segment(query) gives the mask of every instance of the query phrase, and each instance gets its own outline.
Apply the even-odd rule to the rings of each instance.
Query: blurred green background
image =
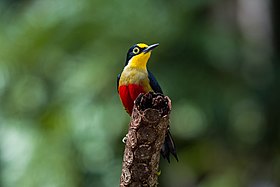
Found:
[[[134,44],[140,42],[151,44],[159,42],[160,46],[154,51],[148,65],[159,81],[165,93],[172,99],[171,131],[177,144],[179,163],[172,159],[171,164],[161,161],[160,187],[234,187],[238,186],[259,187],[273,187],[280,186],[280,141],[279,112],[280,96],[279,43],[279,16],[275,10],[280,8],[279,1],[251,0],[182,0],[168,1],[164,0],[118,1],[84,0],[80,1],[68,0],[1,0],[0,5],[0,187],[109,187],[118,186],[119,182],[124,145],[120,140],[126,135],[129,118],[121,105],[116,89],[116,76],[122,70],[128,48]]]

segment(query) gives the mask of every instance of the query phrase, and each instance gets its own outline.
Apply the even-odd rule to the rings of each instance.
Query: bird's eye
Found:
[[[137,47],[136,46],[133,50],[133,51],[134,54],[138,54],[140,51],[141,50]]]

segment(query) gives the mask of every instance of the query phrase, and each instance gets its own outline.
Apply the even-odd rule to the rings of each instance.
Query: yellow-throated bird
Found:
[[[131,116],[135,98],[136,99],[140,93],[147,93],[151,91],[158,93],[163,93],[161,88],[152,73],[148,70],[146,66],[151,54],[152,50],[160,44],[155,44],[148,46],[147,44],[139,43],[131,47],[128,51],[124,69],[123,69],[122,73],[118,75],[117,82],[117,87],[120,98],[126,111]],[[170,153],[178,160],[174,143],[171,135],[169,129],[166,134],[165,141],[161,151],[162,156],[170,162]]]

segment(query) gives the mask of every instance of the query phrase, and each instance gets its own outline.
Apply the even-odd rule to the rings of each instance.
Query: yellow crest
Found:
[[[140,43],[136,45],[141,48],[145,48],[149,46],[148,45],[144,43]]]

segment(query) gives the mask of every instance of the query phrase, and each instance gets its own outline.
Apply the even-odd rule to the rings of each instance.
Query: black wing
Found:
[[[163,94],[163,92],[159,84],[153,74],[148,70],[148,76],[150,83],[151,88],[152,88],[155,93],[159,93]]]
[[[161,149],[161,153],[163,157],[164,158],[168,160],[169,163],[170,161],[170,154],[172,154],[178,162],[178,157],[176,151],[175,145],[170,132],[169,129],[166,134],[165,141]],[[163,94],[163,92],[159,84],[153,75],[150,71],[148,71],[148,75],[150,82],[151,88],[152,88],[154,92]]]
[[[167,160],[170,164],[170,154],[172,154],[175,158],[177,161],[178,163],[178,157],[176,151],[175,145],[170,132],[169,129],[168,129],[166,134],[164,143],[161,149],[161,154],[165,160],[166,158]]]
[[[119,93],[118,89],[119,85],[119,82],[121,74],[118,74],[117,79],[117,90]]]

